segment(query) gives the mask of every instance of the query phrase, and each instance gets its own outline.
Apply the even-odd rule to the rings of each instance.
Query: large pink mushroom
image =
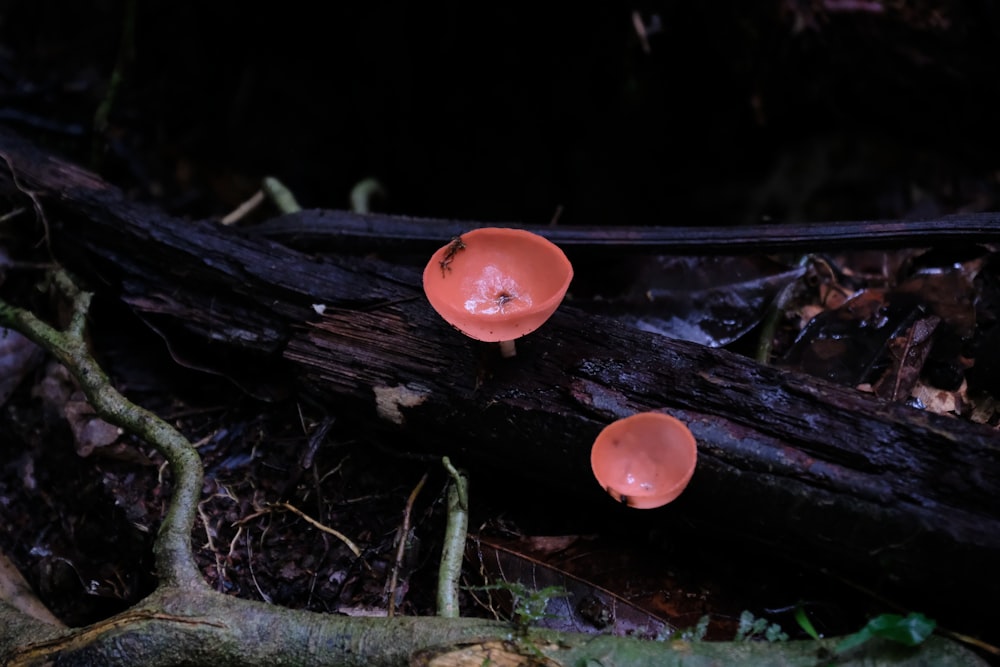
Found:
[[[573,276],[572,266],[560,248],[543,237],[525,230],[509,228],[479,228],[457,237],[434,253],[423,272],[423,286],[430,304],[444,319],[461,332],[476,340],[500,343],[501,352],[506,358],[516,354],[514,340],[536,330],[552,315],[563,299]]]

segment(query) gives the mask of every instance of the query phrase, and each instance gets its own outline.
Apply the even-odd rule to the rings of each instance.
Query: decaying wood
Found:
[[[725,253],[812,251],[862,247],[919,247],[956,242],[1000,242],[1000,212],[958,214],[934,219],[898,221],[856,221],[729,227],[695,226],[647,227],[619,226],[596,228],[506,223],[499,225],[525,228],[548,238],[567,250],[579,249],[604,252],[626,249],[685,255]],[[299,247],[350,247],[358,249],[384,249],[388,245],[405,245],[409,249],[432,251],[469,228],[469,223],[455,220],[412,218],[374,214],[360,215],[338,210],[305,210],[275,218],[254,227],[255,233]]]
[[[0,191],[31,211],[30,190],[45,213],[53,255],[103,296],[119,297],[168,339],[178,357],[226,371],[257,393],[282,383],[322,401],[333,412],[365,420],[469,467],[473,474],[508,475],[514,487],[529,483],[548,484],[554,499],[571,498],[585,508],[608,502],[589,474],[589,447],[607,421],[643,409],[665,409],[688,422],[699,441],[699,465],[689,490],[670,507],[643,513],[617,508],[629,521],[670,534],[701,535],[737,555],[752,548],[789,555],[872,585],[891,584],[916,591],[924,611],[955,609],[968,593],[991,596],[1000,592],[993,570],[1000,554],[1000,449],[994,429],[889,403],[809,377],[758,364],[739,356],[638,331],[564,305],[544,327],[518,342],[519,355],[506,361],[442,323],[423,298],[417,268],[344,254],[319,259],[264,238],[204,221],[183,221],[125,199],[117,189],[1,130],[0,149],[9,165],[0,165]],[[35,242],[44,232],[31,214],[19,217],[20,233]]]

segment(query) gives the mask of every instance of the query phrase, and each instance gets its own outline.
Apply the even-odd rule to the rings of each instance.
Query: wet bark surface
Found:
[[[452,454],[482,476],[501,477],[513,487],[529,487],[554,510],[588,514],[657,534],[666,542],[687,537],[705,540],[706,549],[740,552],[747,549],[831,569],[864,584],[912,596],[946,613],[962,613],[955,590],[974,589],[986,598],[1000,592],[990,571],[1000,553],[1000,449],[994,429],[889,403],[809,377],[758,364],[734,354],[641,332],[581,311],[568,301],[543,328],[518,342],[518,355],[511,360],[451,329],[426,305],[415,266],[348,254],[314,257],[254,234],[203,221],[180,220],[126,199],[117,189],[3,131],[0,147],[9,164],[0,177],[4,194],[32,210],[29,190],[44,209],[53,256],[101,295],[121,300],[164,337],[178,361],[226,374],[254,395],[275,398],[293,393],[336,406],[337,411],[416,450]],[[699,442],[700,462],[688,492],[668,508],[640,514],[623,507],[611,509],[589,473],[589,447],[600,428],[612,419],[645,409],[664,409],[688,422]],[[19,233],[34,243],[45,231],[26,215]]]

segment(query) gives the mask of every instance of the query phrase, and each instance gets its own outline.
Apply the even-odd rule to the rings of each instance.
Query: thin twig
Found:
[[[262,589],[256,577],[253,564],[252,538],[248,529],[246,543],[247,551],[247,564],[251,579],[258,593],[263,600],[269,604],[273,604],[273,599]]]
[[[6,164],[11,176],[11,179],[16,189],[29,198],[38,219],[41,223],[43,228],[43,241],[50,257],[53,255],[51,244],[49,223],[38,197],[37,193],[29,189],[22,184],[11,160],[5,153],[0,152],[0,157]]]
[[[400,526],[396,555],[391,577],[388,588],[389,596],[387,615],[391,617],[394,613],[395,607],[396,589],[399,575],[407,546],[410,540],[410,529],[412,509],[416,499],[426,482],[428,475],[426,471],[408,497],[405,508],[401,528]]]
[[[249,198],[220,220],[221,224],[226,226],[235,224],[243,219],[266,201],[263,190],[258,190]]]
[[[333,528],[327,526],[314,519],[289,503],[285,502],[278,502],[273,507],[279,507],[290,511],[299,516],[311,525],[320,530],[336,537],[348,547],[356,557],[361,557],[361,550],[347,536]]]

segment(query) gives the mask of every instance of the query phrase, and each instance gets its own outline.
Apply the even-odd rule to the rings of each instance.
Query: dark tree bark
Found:
[[[1000,593],[993,569],[1000,556],[1000,449],[994,429],[916,410],[810,377],[760,365],[734,354],[637,331],[565,304],[543,328],[518,342],[518,356],[506,360],[444,324],[424,300],[417,268],[348,254],[317,258],[255,235],[206,221],[182,221],[125,199],[117,189],[1,130],[0,149],[9,164],[0,166],[0,192],[32,208],[29,190],[44,212],[53,256],[105,297],[119,298],[165,337],[177,357],[230,374],[256,395],[279,396],[286,389],[307,393],[340,414],[355,416],[474,469],[509,476],[513,488],[534,482],[551,488],[553,507],[569,500],[587,509],[609,503],[589,472],[589,445],[606,422],[639,410],[664,409],[688,422],[699,442],[700,459],[691,486],[678,501],[658,511],[611,508],[616,518],[670,535],[690,534],[738,555],[749,550],[791,557],[889,591],[916,591],[923,612],[959,613],[964,607],[955,591],[970,590],[989,597]],[[42,238],[43,228],[22,215],[21,234],[33,241]],[[995,220],[980,221],[995,234]]]

